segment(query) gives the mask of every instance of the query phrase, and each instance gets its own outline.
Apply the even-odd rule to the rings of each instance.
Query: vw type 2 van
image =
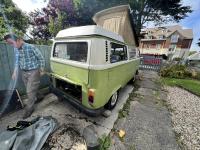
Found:
[[[91,25],[89,26],[73,27],[60,31],[57,35],[54,41],[50,60],[52,73],[51,74],[51,79],[53,87],[53,92],[58,95],[64,97],[75,106],[90,116],[95,116],[101,114],[104,108],[113,109],[117,102],[120,89],[126,85],[130,80],[134,78],[139,68],[140,60],[138,56],[138,52],[135,46],[126,44],[122,36],[97,25]]]

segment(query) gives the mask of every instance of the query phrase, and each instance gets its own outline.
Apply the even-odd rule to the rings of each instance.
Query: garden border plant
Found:
[[[184,89],[198,96],[200,96],[200,72],[198,72],[189,68],[189,67],[182,65],[177,64],[168,66],[162,68],[160,72],[160,76],[163,77],[162,80],[162,82],[166,85],[172,86],[176,86]]]

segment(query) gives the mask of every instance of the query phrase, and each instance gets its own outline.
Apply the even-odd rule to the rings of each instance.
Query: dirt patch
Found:
[[[84,139],[76,129],[74,129],[73,125],[64,124],[55,132],[50,136],[44,146],[43,150],[77,150],[87,150],[87,148],[86,143]]]

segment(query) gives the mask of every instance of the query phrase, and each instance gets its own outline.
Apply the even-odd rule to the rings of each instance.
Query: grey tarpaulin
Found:
[[[50,117],[41,117],[30,122],[33,122],[33,124],[21,130],[7,131],[9,130],[4,131],[0,133],[0,150],[40,150],[50,134],[55,130],[57,126],[57,122],[54,118]]]

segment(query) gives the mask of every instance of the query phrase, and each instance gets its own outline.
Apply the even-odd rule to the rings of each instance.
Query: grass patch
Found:
[[[189,91],[190,92],[198,96],[200,96],[200,81],[191,79],[183,79],[167,78],[162,78],[162,83],[164,83],[166,85],[173,86],[177,86]]]
[[[135,146],[136,147],[134,144],[130,146],[128,150],[136,150]]]
[[[125,103],[123,107],[119,112],[118,118],[120,119],[125,117],[129,115],[130,105],[130,100],[131,102],[130,98],[129,98],[126,103],[126,105]]]
[[[110,135],[106,136],[105,133],[100,139],[99,137],[99,141],[100,145],[99,150],[108,150],[110,148],[111,144],[111,139]]]
[[[133,91],[129,94],[129,98],[128,98],[126,103],[124,104],[123,108],[119,111],[118,118],[119,119],[127,117],[129,114],[130,109],[130,105],[131,101],[134,101],[134,98],[138,97],[139,95],[134,92],[137,91],[140,86],[139,87],[139,82],[140,81],[136,80],[133,85],[134,85],[134,87]]]
[[[181,149],[186,150],[187,148],[186,144],[184,144],[183,140],[181,138],[181,134],[176,132],[175,133],[176,140],[178,144]]]
[[[130,107],[131,103],[130,105],[131,101],[134,101],[134,97],[135,98],[138,96],[135,92],[134,94],[135,90],[134,90],[133,92],[129,94],[129,97],[127,101],[124,105],[122,109],[119,111],[118,118],[119,119],[126,117],[129,115]]]

